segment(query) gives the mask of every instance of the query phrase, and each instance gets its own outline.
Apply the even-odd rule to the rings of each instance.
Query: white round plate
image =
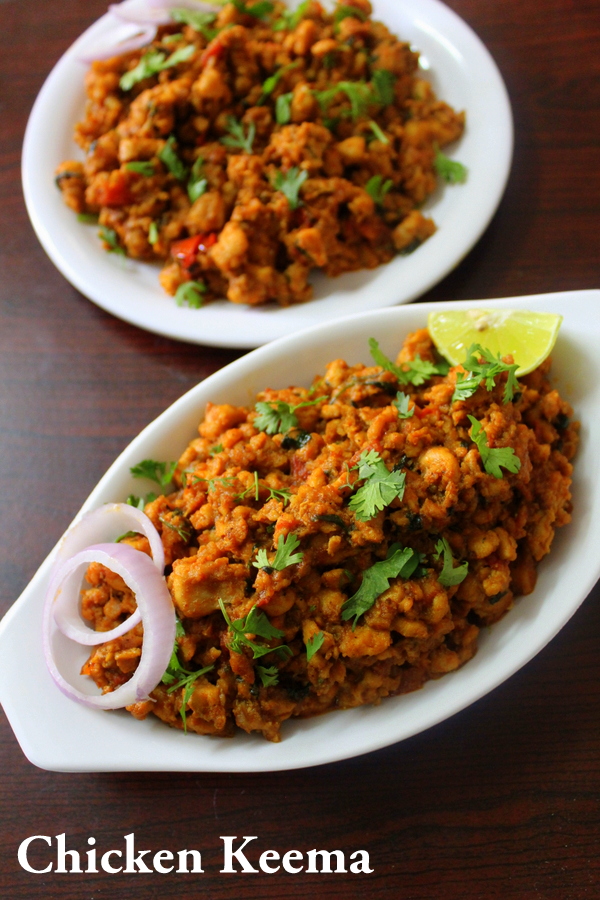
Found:
[[[479,238],[495,211],[505,188],[512,156],[513,135],[510,103],[498,69],[483,44],[465,23],[439,0],[374,0],[374,15],[421,52],[423,74],[431,81],[438,95],[457,109],[467,112],[467,132],[448,153],[468,166],[468,179],[464,185],[440,187],[424,206],[439,230],[411,256],[398,257],[386,266],[330,279],[320,273],[314,277],[315,299],[284,309],[271,304],[262,308],[241,307],[224,300],[197,310],[177,307],[158,284],[159,266],[134,262],[103,251],[95,228],[81,224],[64,204],[54,182],[55,168],[64,160],[83,157],[71,138],[74,125],[84,114],[84,65],[77,59],[111,34],[117,20],[107,14],[94,24],[70,47],[51,73],[37,98],[28,124],[23,151],[23,187],[29,215],[43,247],[63,275],[88,298],[112,314],[149,331],[180,340],[218,346],[255,347],[310,326],[353,313],[407,302],[426,292],[458,264]]]
[[[506,680],[545,646],[577,609],[600,575],[600,456],[596,450],[600,444],[600,319],[597,314],[600,291],[583,291],[472,303],[476,306],[530,309],[563,314],[564,320],[553,356],[556,383],[582,423],[580,450],[576,460],[573,487],[574,521],[558,531],[549,557],[541,563],[535,592],[516,601],[514,608],[496,625],[481,632],[478,654],[462,668],[410,694],[383,700],[381,704],[284,723],[281,743],[275,745],[258,736],[239,733],[231,740],[182,733],[151,717],[140,723],[124,711],[109,713],[90,709],[66,698],[53,683],[42,658],[41,615],[52,553],[0,624],[0,701],[26,756],[39,767],[60,771],[275,771],[329,763],[378,749],[425,730],[469,705]],[[368,336],[379,338],[384,352],[393,358],[407,333],[426,325],[428,311],[465,308],[464,302],[413,305],[361,314],[337,322],[333,338],[326,323],[259,349],[212,375],[183,396],[147,428],[122,453],[87,500],[80,514],[108,502],[122,499],[137,489],[129,468],[145,458],[176,459],[195,435],[207,402],[249,404],[259,389],[309,384],[331,359],[343,357],[352,365],[368,359]],[[83,661],[79,645],[72,644],[72,670]]]

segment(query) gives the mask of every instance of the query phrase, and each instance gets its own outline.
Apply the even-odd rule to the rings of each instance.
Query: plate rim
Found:
[[[440,19],[459,36],[484,69],[487,97],[495,112],[495,127],[502,138],[494,143],[493,176],[485,175],[485,191],[467,195],[475,202],[467,203],[463,196],[470,184],[462,185],[463,197],[452,201],[460,207],[458,228],[441,228],[419,250],[420,256],[396,257],[388,265],[353,273],[348,284],[368,279],[359,289],[341,287],[340,279],[329,279],[333,287],[326,297],[287,307],[238,307],[226,300],[207,305],[202,311],[177,308],[159,286],[157,266],[130,261],[132,282],[128,284],[111,265],[115,261],[94,253],[91,273],[76,255],[65,253],[65,239],[55,227],[51,212],[43,207],[54,202],[53,181],[42,183],[39,167],[35,163],[37,148],[43,144],[43,117],[49,101],[67,70],[72,67],[79,47],[114,20],[106,13],[89,26],[62,55],[46,79],[35,101],[28,120],[22,152],[22,181],[26,207],[35,232],[47,255],[67,280],[85,297],[104,311],[142,329],[171,339],[210,346],[244,349],[256,347],[289,333],[345,315],[344,304],[362,303],[360,312],[370,308],[370,294],[378,296],[377,307],[383,308],[411,301],[424,294],[453,270],[471,250],[487,228],[501,201],[510,174],[514,145],[513,117],[508,93],[498,67],[489,51],[470,25],[439,0],[379,0],[384,4],[396,6],[413,20],[418,15],[426,21]],[[76,226],[74,241],[87,253],[83,227],[73,218],[66,227]],[[154,269],[152,291],[132,274],[139,268],[143,272]],[[144,297],[155,303],[169,300],[170,305],[158,308],[143,305]],[[399,281],[408,285],[400,296],[397,292]],[[482,134],[474,134],[474,141],[483,141]],[[125,295],[136,292],[136,302]],[[81,75],[81,94],[83,102],[83,69]]]

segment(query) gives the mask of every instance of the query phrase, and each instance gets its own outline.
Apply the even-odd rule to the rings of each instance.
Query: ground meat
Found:
[[[202,672],[189,686],[161,683],[151,694],[152,703],[136,704],[130,711],[139,719],[152,712],[170,725],[204,734],[232,736],[236,726],[278,741],[283,721],[378,701],[387,696],[407,692],[464,664],[475,654],[479,629],[502,618],[517,596],[534,590],[537,564],[550,550],[555,529],[571,520],[571,460],[579,438],[570,407],[549,383],[550,360],[522,379],[511,401],[503,402],[507,373],[497,376],[492,391],[483,382],[470,398],[452,400],[460,366],[425,378],[419,385],[401,383],[393,366],[349,366],[338,358],[308,388],[266,389],[253,407],[209,404],[197,435],[179,459],[173,492],[149,501],[144,509],[161,534],[167,563],[168,584],[181,626],[177,638],[177,656],[186,672]],[[91,587],[83,593],[82,613],[98,631],[113,628],[135,609],[135,599],[120,578],[95,563],[87,576]],[[125,636],[96,648],[84,669],[105,691],[121,685],[136,667],[143,638],[140,625]],[[403,549],[417,564],[408,572],[390,576],[356,615],[346,616],[349,601],[368,583],[371,568]],[[403,486],[366,515],[359,512],[355,498],[370,476],[361,468],[369,458],[385,479],[400,479]],[[438,359],[426,330],[408,336],[395,364],[403,370],[415,359],[437,365]],[[469,417],[482,424],[488,448],[508,450],[515,463],[497,476],[487,471]],[[139,550],[150,552],[145,537],[125,537]],[[449,564],[462,572],[449,582],[442,569]],[[289,561],[277,560],[286,546]]]
[[[435,97],[430,85],[418,77],[418,54],[370,17],[370,3],[341,1],[331,14],[316,0],[310,0],[296,17],[279,1],[270,14],[252,15],[253,0],[245,5],[228,3],[204,26],[172,23],[159,28],[155,40],[145,48],[93,64],[86,77],[86,116],[75,128],[75,138],[87,155],[84,163],[68,160],[57,170],[57,183],[68,206],[88,219],[98,217],[106,250],[123,250],[134,259],[162,262],[161,286],[184,303],[186,283],[199,283],[203,301],[225,296],[232,302],[253,305],[274,301],[284,306],[307,300],[313,293],[308,279],[313,268],[332,276],[389,262],[398,253],[412,252],[436,230],[433,221],[417,210],[436,187],[435,153],[462,135],[465,117]],[[138,69],[150,58],[164,62],[162,68]]]

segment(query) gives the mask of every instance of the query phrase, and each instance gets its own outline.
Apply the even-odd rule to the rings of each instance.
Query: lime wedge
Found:
[[[516,373],[518,377],[529,374],[546,359],[553,349],[563,316],[557,314],[518,310],[476,308],[472,309],[432,312],[428,315],[428,328],[433,341],[439,352],[455,366],[465,361],[468,350],[472,344],[477,344],[503,357],[510,354],[519,367]]]

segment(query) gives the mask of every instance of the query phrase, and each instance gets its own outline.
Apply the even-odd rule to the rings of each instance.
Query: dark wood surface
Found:
[[[3,714],[0,718],[0,897],[21,898],[243,898],[324,897],[459,900],[572,900],[600,898],[600,677],[598,663],[600,592],[597,586],[570,623],[538,657],[495,692],[446,722],[403,743],[365,757],[317,769],[270,775],[58,775],[38,770],[25,760]],[[133,436],[186,389],[241,354],[178,343],[145,333],[100,311],[68,284],[44,254],[29,224],[20,189],[20,150],[28,112],[45,77],[72,40],[104,10],[104,0],[0,0],[0,116],[0,467],[2,478],[0,561],[0,614],[13,603],[101,475]],[[469,299],[598,286],[600,168],[598,121],[600,102],[600,7],[595,0],[450,0],[450,6],[479,33],[500,66],[513,103],[516,129],[515,163],[505,197],[487,232],[462,264],[424,299]],[[17,864],[17,846],[28,835],[66,833],[70,847],[85,851],[91,834],[101,849],[122,847],[123,836],[134,831],[138,848],[155,850],[197,847],[203,851],[204,875],[30,875]],[[374,872],[369,875],[221,875],[220,835],[259,835],[260,850],[367,849]]]

